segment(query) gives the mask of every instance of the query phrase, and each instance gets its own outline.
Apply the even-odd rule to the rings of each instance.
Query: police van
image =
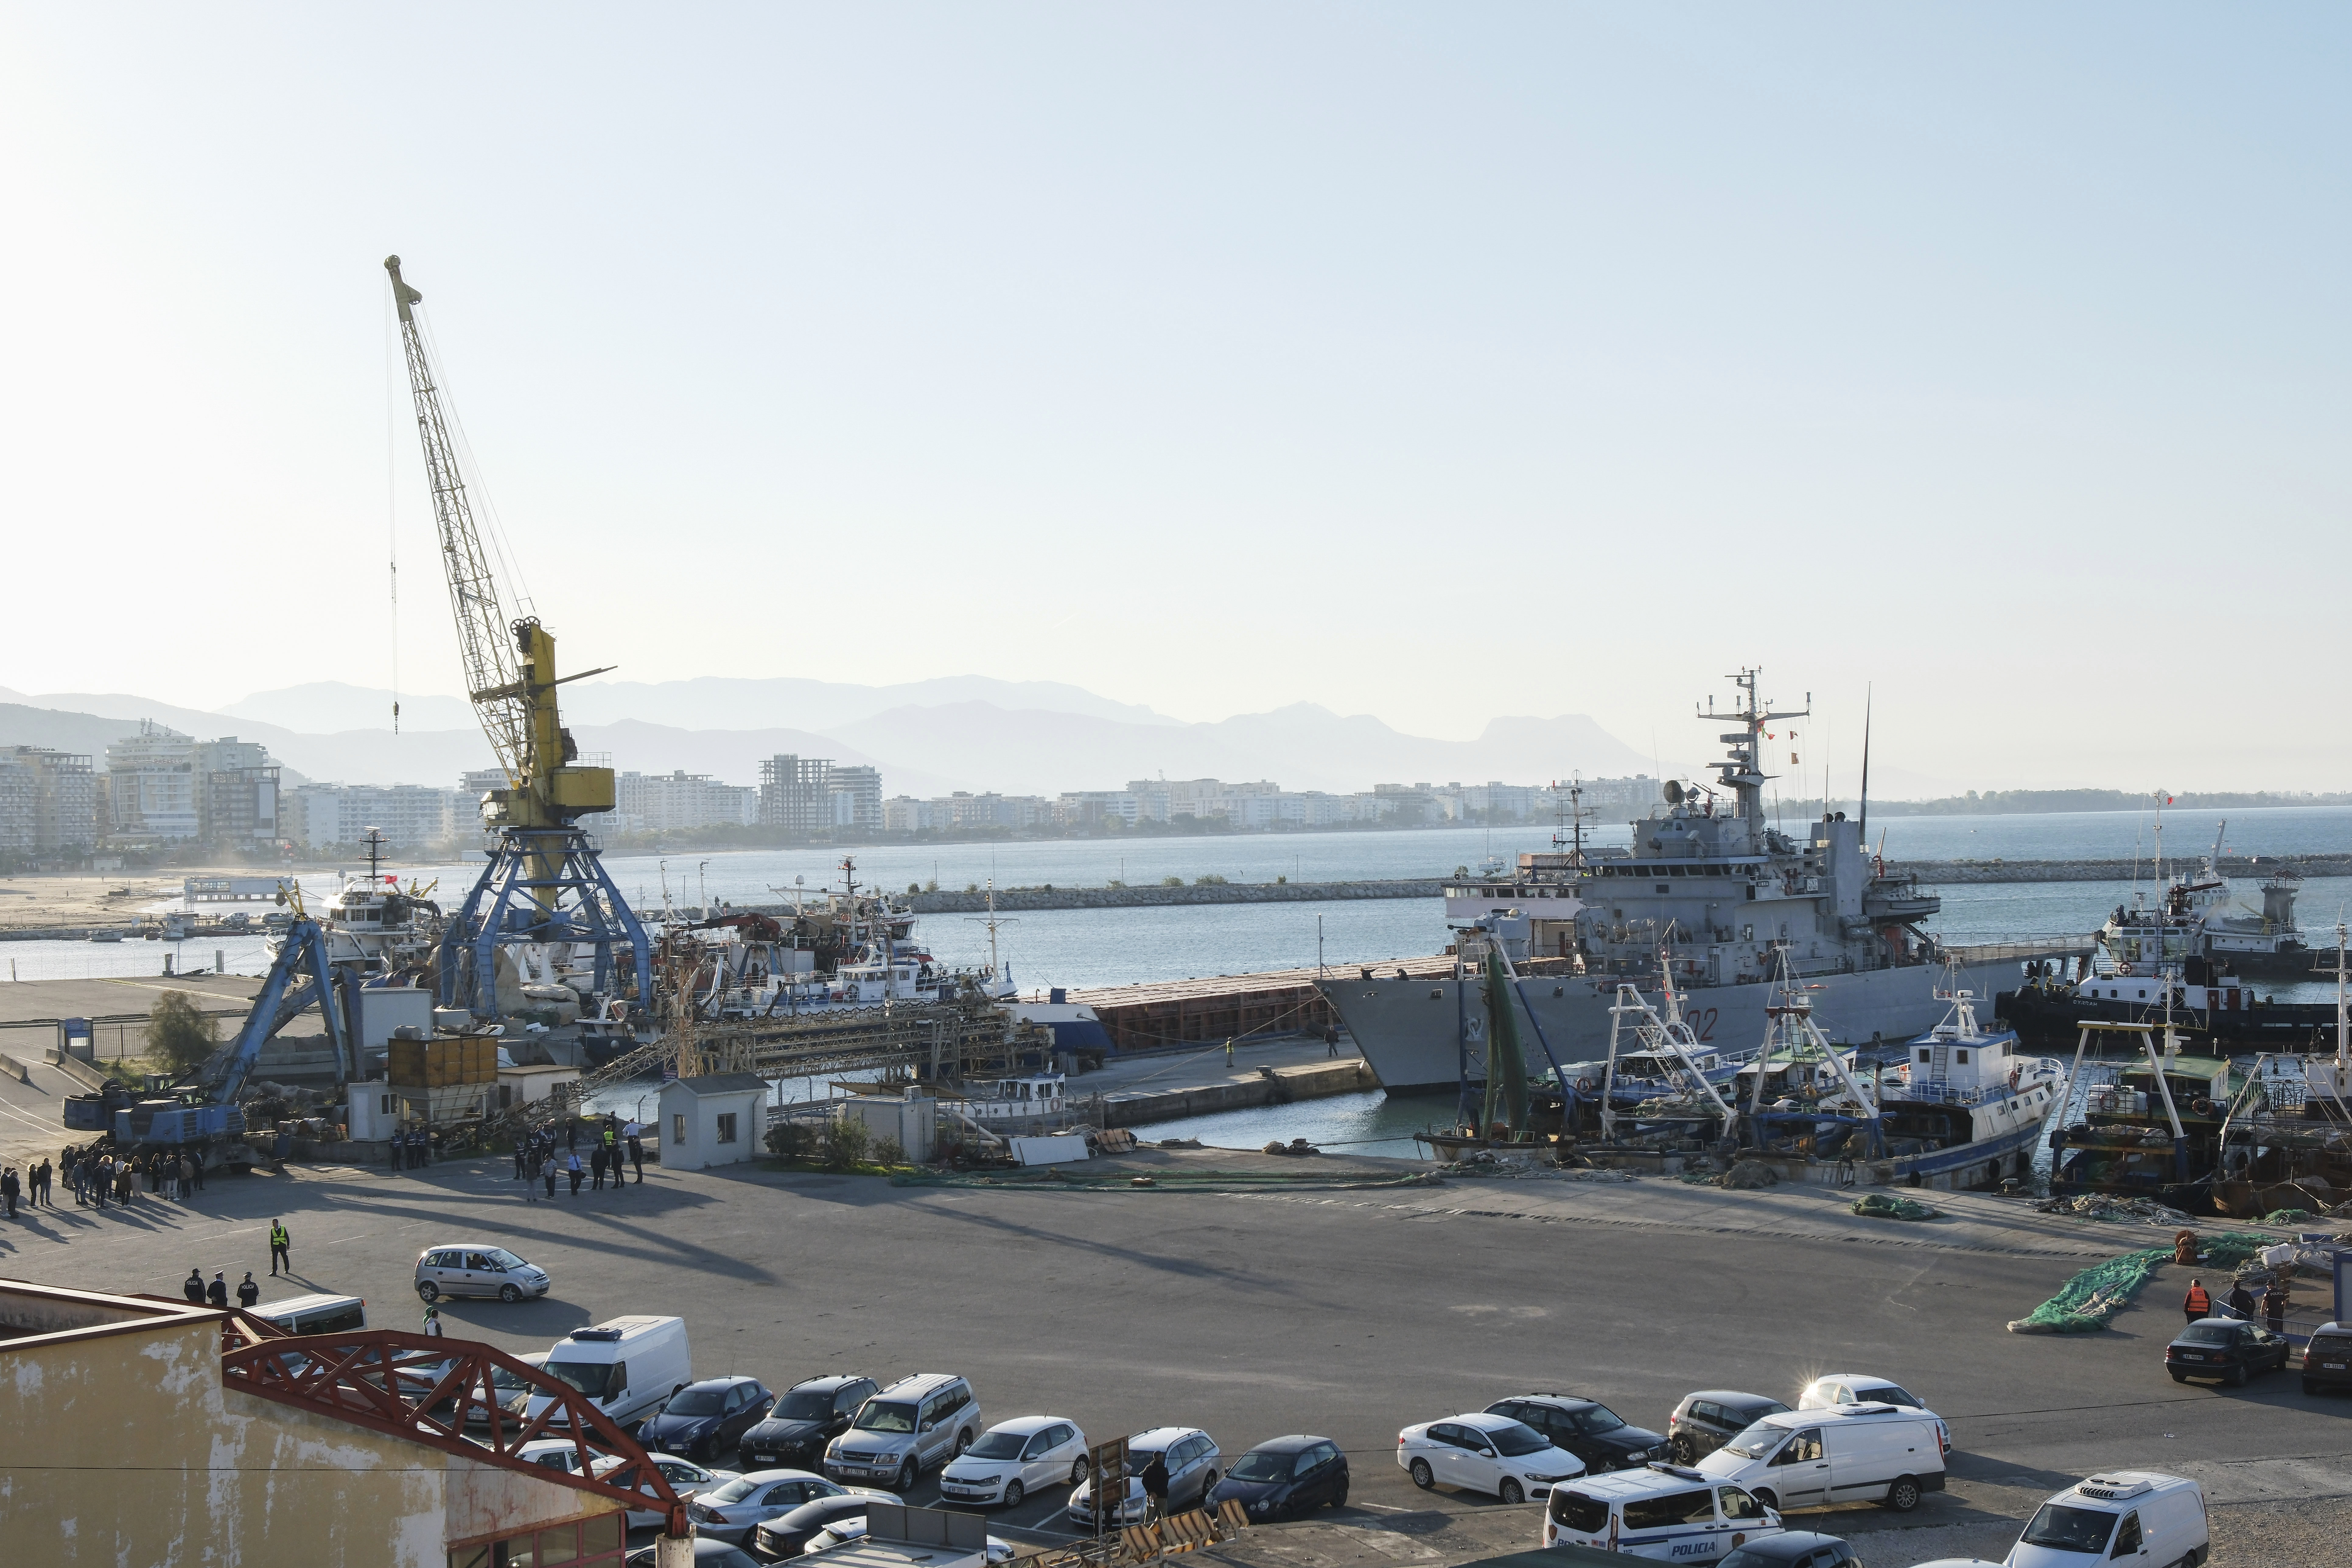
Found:
[[[1899,1512],[1916,1508],[1923,1492],[1945,1489],[1944,1445],[1939,1421],[1927,1412],[1884,1404],[1859,1404],[1837,1407],[1782,1412],[1763,1417],[1700,1461],[1699,1470],[1710,1478],[1740,1485],[1756,1493],[1768,1506],[1780,1510],[1859,1501],[1877,1502]]]
[[[1645,1467],[1582,1477],[1555,1485],[1547,1506],[1542,1545],[1591,1548],[1646,1559],[1679,1563],[1712,1563],[1756,1538],[1782,1531],[1780,1516],[1742,1486],[1718,1481],[1693,1468],[1654,1460]]]
[[[2034,1514],[2006,1560],[2011,1568],[2089,1568],[2119,1560],[2137,1564],[2202,1563],[2209,1547],[2207,1509],[2198,1482],[2161,1473],[2123,1470],[2095,1475],[2049,1499]]]

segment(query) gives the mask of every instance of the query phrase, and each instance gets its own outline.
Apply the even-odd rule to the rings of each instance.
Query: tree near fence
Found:
[[[182,991],[164,991],[152,1006],[147,1031],[147,1055],[161,1060],[174,1076],[194,1070],[216,1049],[216,1020],[205,1016],[194,997]]]

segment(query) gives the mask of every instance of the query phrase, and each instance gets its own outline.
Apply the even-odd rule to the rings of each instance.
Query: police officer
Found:
[[[184,1297],[193,1304],[205,1304],[206,1293],[200,1268],[192,1268],[191,1273],[184,1283]]]
[[[250,1310],[257,1303],[260,1289],[249,1270],[245,1272],[243,1279],[236,1291],[240,1308]]]
[[[215,1308],[226,1309],[228,1303],[228,1292],[223,1273],[216,1270],[206,1290],[206,1298],[208,1304]]]

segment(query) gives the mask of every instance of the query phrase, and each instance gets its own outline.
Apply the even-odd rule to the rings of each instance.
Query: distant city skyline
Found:
[[[0,280],[19,308],[0,412],[15,529],[0,684],[24,692],[129,691],[208,711],[307,679],[446,694],[460,684],[380,261],[403,254],[475,458],[471,478],[570,668],[647,684],[717,674],[887,684],[959,674],[1066,683],[1192,724],[1308,703],[1454,743],[1508,716],[1581,715],[1666,773],[1698,772],[1717,751],[1691,710],[1754,663],[1784,704],[1814,698],[1788,788],[1850,793],[1872,689],[1874,773],[1925,792],[2054,786],[2333,789],[2352,776],[2352,738],[2305,696],[2337,651],[2299,586],[2346,575],[2344,205],[2352,19],[2327,7],[1682,11],[1583,5],[1204,5],[1166,13],[1077,7],[801,9],[412,11],[404,28],[443,42],[428,87],[373,16],[142,6],[0,13],[0,195],[15,220]]]

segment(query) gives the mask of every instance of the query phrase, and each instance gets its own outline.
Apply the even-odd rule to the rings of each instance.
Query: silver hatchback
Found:
[[[495,1298],[510,1303],[548,1295],[552,1280],[546,1272],[499,1246],[477,1242],[436,1245],[421,1253],[415,1268],[415,1286],[419,1298],[429,1303],[444,1297],[471,1296]]]

